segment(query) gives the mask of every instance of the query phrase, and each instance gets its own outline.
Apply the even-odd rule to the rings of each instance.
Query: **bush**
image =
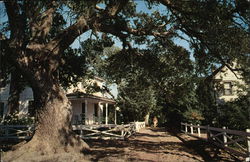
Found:
[[[233,129],[245,131],[245,129],[246,129],[250,128],[250,109],[249,104],[250,106],[250,102],[247,97],[248,96],[245,96],[238,99],[233,102],[229,102],[224,104],[224,105],[219,106],[219,113],[218,122],[220,127],[225,126],[229,128],[229,129]]]
[[[199,110],[195,109],[192,109],[190,108],[186,111],[185,111],[183,115],[186,121],[186,122],[191,123],[196,125],[197,124],[201,124],[201,121],[205,119],[204,118],[202,114]]]
[[[26,114],[14,113],[15,114],[10,114],[6,116],[5,117],[3,123],[5,125],[30,125],[35,123],[35,119],[34,117],[30,117]]]

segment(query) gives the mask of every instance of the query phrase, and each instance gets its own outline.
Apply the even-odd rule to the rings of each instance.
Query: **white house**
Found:
[[[72,124],[84,124],[88,125],[97,124],[116,124],[116,111],[115,102],[108,93],[104,92],[98,92],[88,93],[82,82],[78,82],[76,86],[68,87],[65,91],[70,102],[72,107],[73,113],[72,120]],[[34,115],[34,110],[32,106],[33,100],[33,93],[31,87],[26,87],[20,95],[19,108],[19,113],[25,114],[29,114]],[[7,103],[9,95],[9,84],[5,87],[0,88],[0,115],[2,116],[7,113]],[[95,77],[95,78],[87,81],[89,85],[94,85],[102,89],[104,82],[101,78]]]
[[[217,100],[217,103],[222,103],[235,100],[236,99],[241,95],[245,95],[247,93],[246,89],[248,86],[244,80],[242,76],[242,72],[238,66],[237,68],[237,64],[234,63],[230,68],[228,66],[224,65],[214,71],[213,72],[209,79],[211,79],[214,88],[214,92]]]

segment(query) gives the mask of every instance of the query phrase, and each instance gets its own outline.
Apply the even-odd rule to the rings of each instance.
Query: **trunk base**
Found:
[[[62,96],[62,100],[55,99],[47,103],[45,108],[39,114],[38,118],[39,118],[33,138],[30,141],[19,147],[16,150],[8,152],[5,157],[5,161],[30,161],[35,158],[35,161],[40,161],[36,159],[37,157],[41,158],[41,161],[44,161],[44,158],[51,158],[47,161],[52,161],[52,157],[56,159],[54,161],[71,161],[73,160],[59,160],[60,156],[59,155],[67,154],[70,158],[72,154],[77,154],[76,158],[77,157],[83,157],[82,151],[90,149],[89,147],[80,137],[75,134],[71,128],[70,120],[72,115],[70,105],[66,97]],[[78,159],[74,161],[79,161]]]
[[[10,151],[3,155],[4,161],[88,161],[88,158],[84,156],[83,151],[89,150],[89,146],[79,137],[75,135],[72,135],[67,138],[70,141],[60,142],[58,140],[44,139],[38,139],[38,138],[34,136],[34,138],[30,141],[20,146],[21,145],[12,148],[17,149],[15,150]],[[64,144],[67,143],[67,145]]]

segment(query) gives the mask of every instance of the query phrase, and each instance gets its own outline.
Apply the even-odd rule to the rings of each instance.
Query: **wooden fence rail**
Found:
[[[0,140],[16,139],[17,140],[26,140],[31,138],[33,134],[34,130],[34,125],[0,125]]]
[[[145,122],[131,122],[133,123],[122,125],[117,125],[113,124],[105,125],[72,125],[74,131],[79,131],[80,137],[87,139],[92,138],[90,139],[97,138],[111,138],[122,139],[127,138],[139,131],[141,129],[145,127]],[[0,141],[9,140],[27,140],[31,138],[33,134],[35,129],[34,125],[0,125]]]
[[[145,127],[145,122],[132,122],[128,124],[117,125],[113,124],[105,125],[73,125],[73,130],[78,131],[79,131],[80,137],[84,139],[124,139],[129,137],[137,132],[141,131],[139,130]]]
[[[226,127],[221,128],[217,128],[208,126],[203,126],[184,123],[181,123],[181,131],[184,133],[197,138],[204,140],[224,149],[229,152],[242,157],[245,158],[246,161],[250,161],[250,129],[247,129],[246,132],[242,131],[226,129]]]

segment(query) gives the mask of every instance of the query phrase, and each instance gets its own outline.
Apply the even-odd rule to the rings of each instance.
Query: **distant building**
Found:
[[[101,91],[88,92],[88,90],[83,82],[77,82],[76,86],[72,86],[68,87],[65,91],[68,98],[71,103],[72,108],[73,112],[72,121],[73,124],[87,124],[85,125],[94,124],[106,124],[111,123],[116,124],[116,115],[115,102],[112,98],[107,92],[108,91],[103,90],[104,80],[100,78],[96,77],[93,79],[89,79],[86,84],[92,86]],[[20,95],[19,108],[19,114],[26,114],[35,115],[33,104],[33,93],[31,87],[26,87]],[[9,84],[7,86],[0,88],[0,114],[2,118],[7,112],[7,106],[9,95]]]
[[[214,95],[218,104],[220,104],[237,99],[240,95],[246,95],[247,93],[246,89],[248,85],[247,85],[242,76],[242,70],[240,70],[235,63],[229,68],[228,66],[224,65],[214,71],[213,72],[208,78],[212,84],[213,88]]]

